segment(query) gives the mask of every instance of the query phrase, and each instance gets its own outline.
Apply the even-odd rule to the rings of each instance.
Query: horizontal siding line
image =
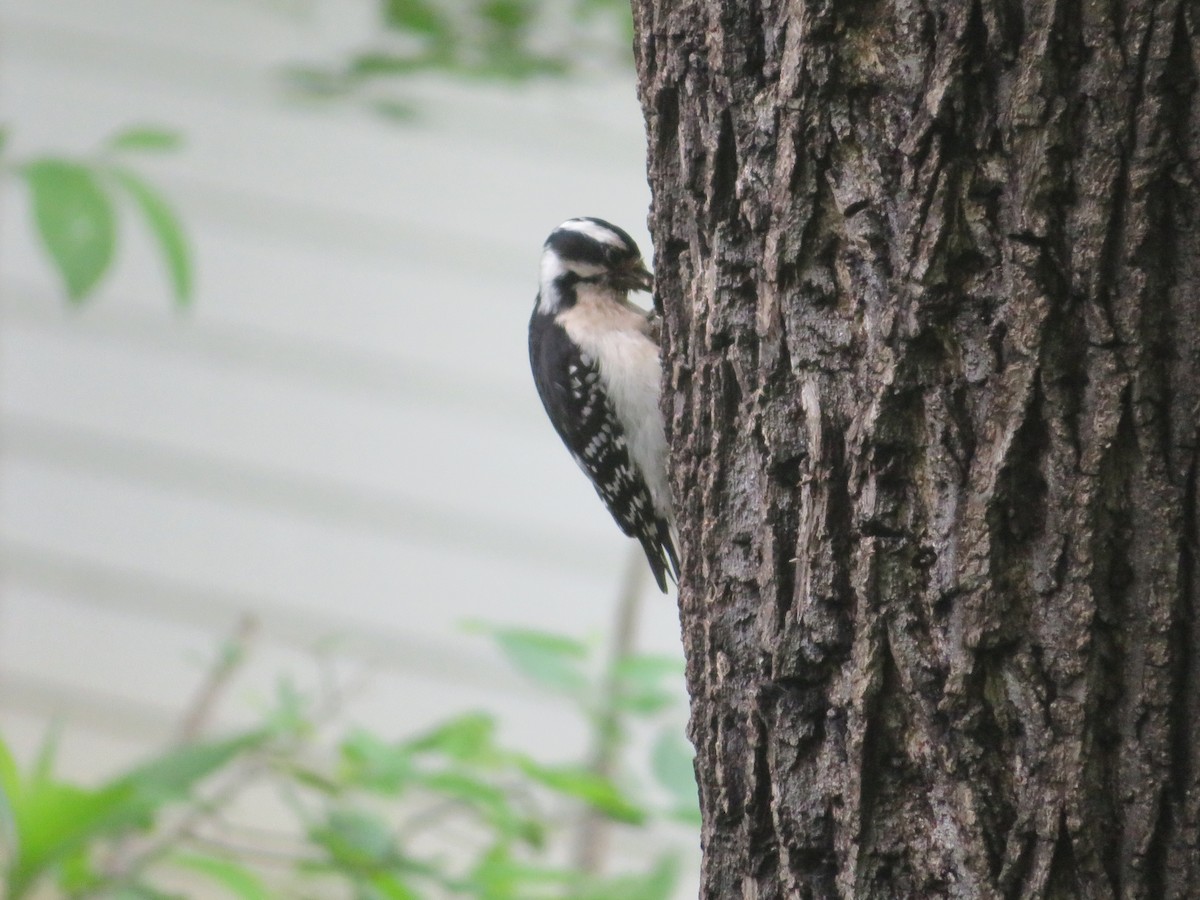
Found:
[[[614,69],[582,74],[574,78],[550,78],[515,89],[503,83],[491,84],[444,75],[414,76],[403,80],[401,97],[414,103],[419,118],[413,122],[380,122],[395,130],[432,126],[445,133],[466,136],[475,143],[522,147],[541,153],[568,154],[580,159],[605,160],[623,152],[631,139],[643,140],[643,124],[635,103],[636,87],[633,70]],[[217,96],[238,107],[273,111],[310,109],[320,115],[327,105],[333,115],[360,121],[364,114],[352,103],[328,103],[291,94],[283,78],[285,66],[335,66],[353,52],[377,46],[368,36],[359,47],[344,50],[340,56],[321,47],[314,52],[299,47],[305,40],[291,35],[285,39],[298,45],[294,56],[280,63],[252,62],[239,57],[179,48],[153,45],[137,38],[91,33],[79,28],[39,22],[8,11],[1,17],[9,57],[29,62],[50,62],[56,70],[83,74],[94,80],[99,71],[116,80],[144,82],[148,78],[197,95]],[[611,113],[613,106],[595,103],[596,97],[618,89],[629,92],[631,117]],[[524,127],[491,133],[479,127],[480,119],[495,118],[498,123],[518,115]],[[546,108],[537,104],[553,91],[578,103],[565,102]],[[508,114],[496,113],[496,96],[508,99]],[[579,103],[589,107],[586,116],[571,112]],[[569,117],[571,127],[563,128],[563,117]]]
[[[65,602],[212,632],[215,640],[222,639],[243,616],[252,615],[259,626],[260,639],[307,652],[333,639],[338,656],[363,660],[375,670],[413,674],[457,685],[533,695],[533,689],[507,669],[483,655],[470,655],[446,642],[433,639],[415,639],[383,628],[361,626],[336,617],[283,606],[275,599],[202,586],[186,581],[137,571],[54,552],[8,538],[0,542],[0,564],[8,588],[20,587],[57,597]]]
[[[167,710],[154,705],[103,693],[80,686],[68,686],[6,668],[0,668],[0,713],[8,709],[45,720],[47,732],[53,728],[56,721],[62,723],[63,741],[70,742],[79,738],[79,731],[84,730],[144,743],[165,745],[172,737],[179,724],[179,710]]]
[[[398,274],[417,265],[431,272],[450,271],[476,277],[486,284],[525,284],[530,309],[534,299],[541,234],[528,246],[510,231],[492,240],[481,239],[477,230],[448,231],[427,223],[332,206],[195,176],[163,171],[150,177],[181,211],[186,221],[205,218],[219,225],[227,234],[241,232],[261,241],[265,236],[290,243],[294,249],[311,248],[330,255],[348,255],[386,265]],[[513,253],[518,246],[523,252]]]
[[[480,238],[480,230],[448,230],[414,219],[408,220],[324,204],[175,171],[167,160],[144,161],[140,168],[180,213],[185,226],[206,222],[216,226],[226,235],[245,234],[257,243],[271,238],[287,245],[292,252],[311,250],[330,256],[351,257],[395,271],[398,286],[402,273],[419,267],[432,275],[448,271],[479,279],[482,285],[525,285],[519,297],[531,310],[537,288],[537,267],[544,235],[538,233],[531,244],[510,231],[490,239]]]
[[[209,220],[227,233],[250,234],[256,239],[268,236],[326,253],[348,254],[401,271],[408,266],[425,266],[431,271],[465,272],[491,283],[528,285],[526,298],[532,303],[540,241],[554,222],[549,222],[535,234],[493,229],[485,234],[473,218],[464,215],[462,228],[431,225],[418,206],[406,216],[402,208],[382,214],[262,189],[257,183],[235,183],[214,173],[197,174],[194,159],[181,156],[139,159],[138,165],[184,214],[185,222]],[[638,149],[629,160],[640,160],[644,142],[639,123],[623,138],[612,138],[612,146],[592,158],[563,146],[563,141],[578,139],[590,147],[594,137],[579,135],[588,128],[586,119],[566,127],[558,114],[545,114],[545,133],[529,141],[544,152],[548,161],[571,160],[583,179],[591,172],[609,172],[634,143]],[[446,109],[442,98],[430,98],[440,111],[439,120],[428,127],[447,145],[479,148],[489,142],[486,130],[479,127],[479,112],[489,106],[482,98],[461,114]],[[497,129],[496,142],[507,151],[515,148],[513,137],[530,137],[524,110],[506,109],[503,129]],[[403,134],[401,125],[390,132],[382,127],[363,131],[373,144]],[[628,173],[630,181],[645,186],[640,164]],[[187,139],[187,115],[162,124],[180,127]],[[287,112],[280,98],[268,101],[277,116]],[[111,48],[103,52],[106,59],[120,58],[122,54]],[[10,45],[31,53],[22,41],[10,38]],[[614,127],[605,127],[595,132],[613,137]],[[241,90],[228,97],[233,103],[247,92]],[[479,165],[486,165],[486,154],[478,149]],[[95,72],[80,73],[95,81]],[[5,26],[9,17],[0,17]]]
[[[362,260],[400,273],[420,266],[430,273],[451,272],[478,279],[485,285],[521,285],[520,298],[531,306],[537,289],[537,266],[545,233],[557,223],[547,220],[536,233],[512,228],[484,230],[476,219],[463,215],[461,229],[439,226],[422,217],[419,209],[407,217],[400,211],[384,214],[263,189],[254,183],[237,183],[209,174],[179,171],[186,166],[182,160],[167,158],[139,160],[138,167],[181,214],[185,225],[208,222],[219,227],[223,233],[248,235],[257,242],[269,237],[301,249]],[[638,184],[637,194],[644,190],[640,171],[630,172],[629,182]],[[599,170],[579,163],[579,178],[585,179]],[[647,258],[652,260],[653,250],[643,235],[641,244]],[[166,122],[170,126],[179,125],[186,140],[186,123]],[[598,211],[573,209],[572,214],[594,213]]]
[[[84,334],[89,338],[262,373],[326,389],[379,395],[393,402],[461,412],[491,429],[499,426],[516,433],[530,433],[537,418],[532,382],[525,391],[507,387],[500,381],[462,378],[458,373],[423,363],[419,365],[367,349],[275,335],[261,328],[217,324],[206,320],[187,321],[185,328],[171,315],[164,297],[162,310],[155,312],[144,304],[130,306],[106,301],[91,304],[85,315],[70,317],[71,335]],[[62,296],[18,278],[4,277],[0,279],[0,312],[8,328],[25,327],[55,333],[63,331],[64,319]]]
[[[39,417],[9,413],[4,418],[4,455],[37,463],[221,502],[235,508],[247,506],[402,538],[413,543],[426,543],[572,573],[582,577],[611,575],[585,539],[569,539],[558,532],[514,528],[510,522],[443,510],[392,492],[371,491],[325,478],[295,475],[148,442],[57,423]]]
[[[221,55],[219,47],[210,55],[174,46],[157,46],[134,38],[92,33],[80,28],[42,22],[6,9],[0,19],[6,39],[8,58],[53,62],[56,68],[95,76],[98,71],[107,71],[118,77],[169,79],[173,85],[200,93],[217,93],[242,106],[267,99],[269,80],[264,75],[270,64],[261,68],[235,56]]]

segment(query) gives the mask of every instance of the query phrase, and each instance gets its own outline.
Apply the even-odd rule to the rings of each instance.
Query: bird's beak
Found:
[[[653,276],[641,260],[637,261],[619,274],[618,279],[619,285],[628,290],[650,291],[653,287]]]

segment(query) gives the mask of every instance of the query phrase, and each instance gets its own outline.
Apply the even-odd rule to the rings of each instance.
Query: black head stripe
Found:
[[[558,229],[547,238],[546,247],[554,251],[566,263],[578,262],[593,265],[606,266],[611,263],[614,247],[600,242],[585,233],[564,229]]]
[[[579,263],[609,267],[620,266],[640,257],[640,252],[632,238],[623,230],[603,220],[589,217],[584,217],[576,221],[586,221],[600,229],[610,232],[618,239],[619,243],[600,240],[593,235],[570,227],[560,227],[550,234],[546,241],[546,248],[552,250],[566,263]]]

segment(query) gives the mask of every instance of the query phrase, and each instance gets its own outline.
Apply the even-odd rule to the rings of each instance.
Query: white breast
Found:
[[[656,510],[672,519],[672,507],[666,472],[666,441],[659,405],[661,378],[661,365],[658,346],[650,336],[646,314],[614,293],[595,290],[580,290],[575,305],[555,316],[557,321],[581,350],[596,362],[602,385],[624,427],[631,457],[643,474]]]

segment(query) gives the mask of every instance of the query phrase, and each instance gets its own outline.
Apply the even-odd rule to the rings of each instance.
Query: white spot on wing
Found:
[[[601,430],[612,447],[628,451],[633,467],[614,475],[613,484],[634,483],[643,478],[649,489],[649,502],[656,514],[670,518],[672,505],[666,475],[666,443],[658,403],[661,375],[658,347],[648,331],[646,314],[617,296],[600,291],[579,291],[574,307],[557,313],[556,320],[581,350],[581,362],[590,368],[586,376],[589,381],[595,376],[598,383],[589,393],[588,407],[600,396],[604,397],[628,431],[623,436]]]

